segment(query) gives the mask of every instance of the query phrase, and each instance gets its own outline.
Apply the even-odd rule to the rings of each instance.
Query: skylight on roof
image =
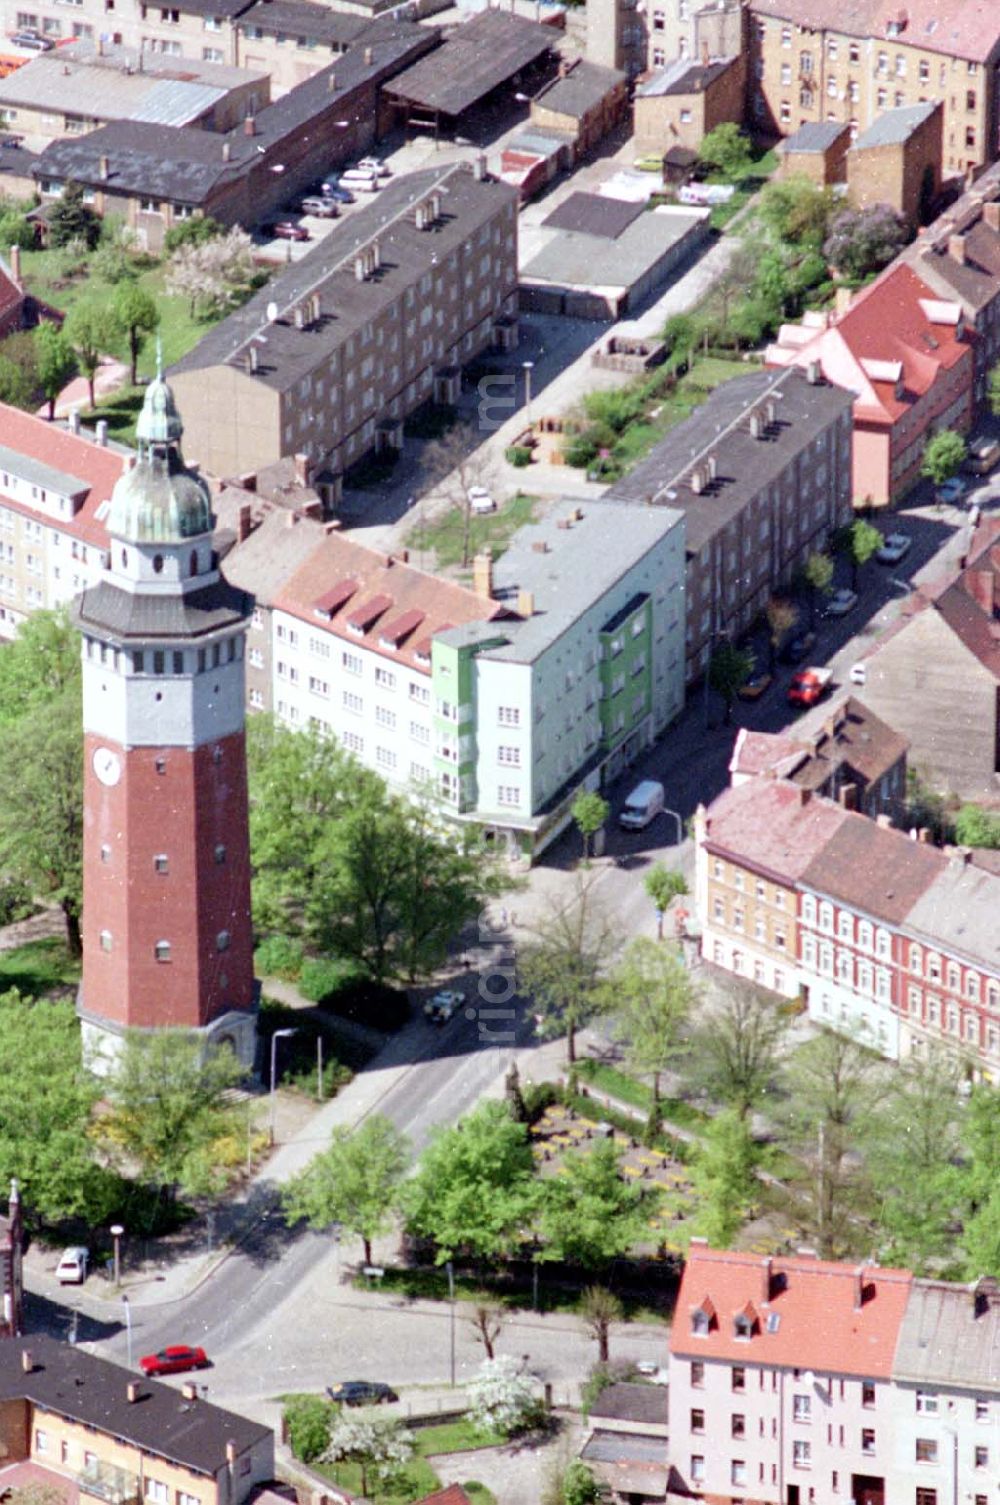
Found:
[[[768,1314],[766,1321],[766,1331],[771,1334],[775,1334],[779,1331],[781,1318],[780,1313],[772,1312]]]

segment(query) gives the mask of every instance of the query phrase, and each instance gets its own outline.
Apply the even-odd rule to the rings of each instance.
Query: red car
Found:
[[[154,1354],[143,1356],[139,1361],[139,1366],[143,1373],[151,1377],[209,1367],[209,1361],[203,1348],[184,1345],[172,1345]]]
[[[269,232],[273,237],[293,241],[307,241],[311,239],[310,232],[305,227],[290,221],[281,221],[269,226]]]

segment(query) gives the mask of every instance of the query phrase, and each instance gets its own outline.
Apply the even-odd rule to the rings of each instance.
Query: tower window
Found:
[[[226,859],[226,847],[223,843],[215,846],[214,858],[216,865],[221,865],[225,863]]]
[[[155,770],[158,775],[164,775],[166,772],[167,762],[165,757],[157,757],[155,761]]]
[[[173,653],[173,672],[176,674],[182,674],[184,671],[184,659],[182,651],[175,650]]]
[[[157,962],[162,963],[170,962],[171,958],[171,942],[164,940],[156,941],[155,948],[155,958]]]
[[[100,859],[102,863],[108,863],[111,859],[111,847],[107,844],[102,844],[100,850]]]
[[[230,934],[227,930],[223,930],[218,933],[216,944],[218,952],[222,952],[228,949],[230,944]]]
[[[153,654],[153,674],[163,674],[165,666],[165,656],[163,650],[156,650]]]
[[[134,651],[132,655],[132,663],[133,671],[137,673],[143,672],[144,666],[144,655],[142,651]]]
[[[112,935],[110,931],[105,929],[100,932],[100,947],[103,952],[110,952],[112,948]]]
[[[160,854],[154,855],[154,869],[157,874],[166,874],[169,870],[169,862],[167,854]]]
[[[164,561],[162,555],[157,554],[153,557],[152,564],[153,571],[158,574],[162,572]]]

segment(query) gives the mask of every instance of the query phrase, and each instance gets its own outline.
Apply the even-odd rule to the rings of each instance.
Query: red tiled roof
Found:
[[[462,1486],[455,1483],[442,1490],[421,1498],[415,1505],[472,1505],[470,1498]]]
[[[854,36],[894,40],[950,56],[983,61],[990,56],[998,40],[995,0],[839,0],[834,8],[827,0],[751,0],[750,9],[754,14],[787,20],[813,31],[833,31]],[[888,24],[902,19],[904,23],[896,38],[888,38]]]
[[[862,910],[867,914],[894,924],[902,923],[911,908],[947,865],[947,859],[939,849],[911,839],[904,832],[880,826],[864,815],[847,811],[844,818],[798,877],[804,887]]]
[[[822,1261],[812,1257],[772,1258],[709,1249],[692,1243],[683,1274],[670,1341],[670,1354],[747,1364],[812,1369],[819,1374],[856,1375],[875,1379],[891,1375],[896,1343],[913,1277],[909,1271]],[[706,1336],[694,1336],[690,1314],[704,1305],[706,1291],[719,1315]],[[734,1318],[751,1304],[761,1321],[751,1337],[736,1338]]]
[[[313,609],[317,614],[330,617],[356,593],[358,588],[358,582],[352,577],[339,582],[321,595],[313,604]]]
[[[839,0],[834,17],[829,0],[751,0],[749,8],[753,14],[791,21],[812,30],[827,30],[833,26],[841,33],[863,37],[870,35],[881,0]]]
[[[784,781],[764,777],[724,791],[708,809],[705,848],[711,852],[727,856],[755,871],[765,873],[779,882],[791,883],[799,878],[814,858],[819,856],[848,813],[843,808]]]
[[[337,532],[327,535],[276,595],[273,608],[289,613],[355,644],[362,640],[365,647],[398,663],[404,662],[427,673],[432,638],[450,627],[499,618],[510,614],[502,603],[484,598],[467,587],[432,576],[399,559],[366,547]],[[330,609],[328,622],[317,618],[319,602],[350,580],[357,588],[340,606]],[[402,620],[418,612],[423,615],[395,649],[383,642],[386,628],[396,632]],[[347,625],[356,618],[366,620],[362,632]],[[391,606],[395,612],[381,627],[379,620]],[[423,629],[419,641],[412,641],[417,624]],[[379,612],[372,617],[372,607],[379,604]]]
[[[6,267],[0,261],[0,321],[3,320],[24,302],[24,291],[13,278]]]
[[[346,619],[347,626],[353,630],[363,634],[394,604],[393,597],[385,593],[380,593],[365,601],[351,612]]]
[[[412,608],[392,621],[379,628],[379,639],[382,644],[398,649],[403,640],[411,634],[425,619],[426,613],[418,608]]]
[[[54,516],[4,496],[4,505],[25,515],[41,520],[69,535],[103,548],[109,544],[105,524],[95,516],[101,504],[110,498],[115,483],[124,469],[126,457],[117,451],[105,448],[84,437],[73,434],[31,414],[0,403],[0,441],[5,446],[86,482],[90,489],[81,507],[72,519]]]
[[[779,774],[785,774],[804,758],[806,751],[802,744],[791,737],[741,728],[737,735],[729,768],[730,775],[757,776],[768,770],[773,770]]]

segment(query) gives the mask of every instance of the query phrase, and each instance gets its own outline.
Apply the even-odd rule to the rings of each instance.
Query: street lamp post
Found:
[[[297,1032],[297,1028],[286,1028],[275,1031],[271,1037],[270,1070],[269,1119],[269,1143],[273,1147],[275,1140],[275,1106],[277,1041],[281,1038],[291,1037]]]
[[[116,1289],[120,1286],[120,1242],[124,1232],[124,1227],[117,1223],[109,1228],[113,1239],[113,1276]]]
[[[677,830],[677,845],[680,846],[683,841],[683,824],[679,813],[665,808],[663,813],[671,818],[676,822]]]
[[[522,364],[525,375],[525,421],[529,431],[531,427],[531,387],[532,373],[534,362],[530,360],[525,360]]]
[[[125,1319],[127,1340],[127,1366],[130,1370],[132,1366],[132,1329],[129,1297],[123,1294],[122,1299]]]
[[[450,1385],[454,1389],[456,1381],[455,1332],[455,1295],[453,1262],[449,1260],[446,1265],[449,1287],[450,1317]]]

